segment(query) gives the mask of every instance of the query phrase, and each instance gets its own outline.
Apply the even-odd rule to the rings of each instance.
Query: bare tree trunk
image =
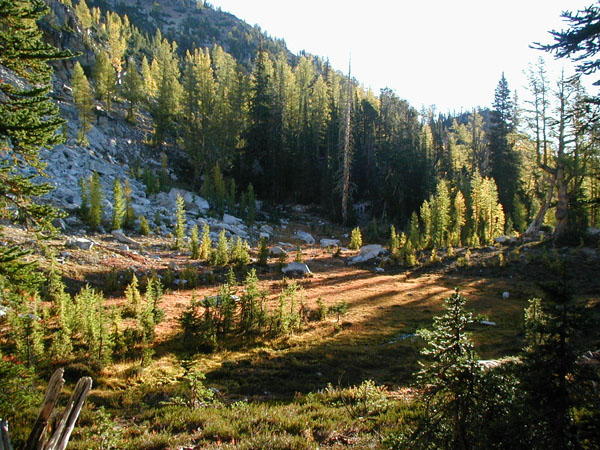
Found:
[[[8,429],[8,422],[5,420],[0,420],[0,450],[13,450],[10,441]]]
[[[89,376],[79,379],[62,415],[58,426],[47,444],[47,425],[56,405],[57,400],[64,383],[63,375],[64,369],[60,368],[55,371],[50,380],[46,392],[44,402],[25,446],[23,450],[65,450],[76,421],[81,411],[84,402],[92,386],[92,380]],[[8,424],[6,420],[0,420],[0,450],[13,450],[10,441],[8,430]]]
[[[45,398],[35,423],[30,434],[27,442],[25,446],[25,450],[39,450],[43,448],[47,438],[46,430],[49,418],[56,405],[58,398],[64,384],[64,380],[62,377],[65,369],[60,368],[55,371],[50,380],[46,391]]]
[[[552,176],[544,202],[541,206],[536,216],[523,235],[530,238],[537,238],[540,229],[543,224],[545,217],[547,211],[550,205],[553,195],[554,188],[556,183],[556,172]]]
[[[352,91],[350,66],[349,65],[348,80],[348,87],[346,108],[345,127],[343,150],[342,183],[342,216],[343,224],[346,224],[348,214],[347,212],[349,200],[350,176],[350,136],[351,114],[351,95]]]
[[[569,220],[568,201],[567,184],[565,174],[564,165],[560,164],[557,170],[557,188],[558,198],[555,215],[557,220],[555,235],[555,240],[558,239],[567,232]]]
[[[44,450],[64,450],[68,443],[69,439],[87,396],[92,385],[92,379],[89,377],[82,377],[78,382],[67,404],[67,406],[62,416],[58,426],[49,442],[44,448]]]

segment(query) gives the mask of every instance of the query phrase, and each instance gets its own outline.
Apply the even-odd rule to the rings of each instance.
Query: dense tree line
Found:
[[[445,180],[452,192],[460,190],[465,195],[476,172],[495,181],[508,231],[537,231],[545,222],[557,227],[565,235],[573,231],[564,213],[569,198],[586,202],[597,198],[598,180],[590,175],[598,164],[597,144],[592,130],[583,126],[591,110],[583,105],[584,92],[574,80],[559,80],[563,87],[553,90],[541,64],[531,69],[531,103],[520,105],[502,74],[491,108],[458,114],[440,114],[432,109],[419,112],[390,89],[383,89],[378,96],[331,67],[325,59],[304,54],[292,58],[286,51],[259,46],[250,68],[215,43],[211,48],[181,48],[158,31],[150,38],[131,25],[127,17],[87,7],[82,0],[75,7],[82,21],[102,45],[96,47],[96,65],[89,68],[96,96],[110,104],[111,98],[121,96],[129,101],[131,121],[138,106],[147,109],[155,120],[154,144],[171,154],[178,147],[184,149],[195,189],[201,189],[218,165],[227,182],[244,189],[251,183],[260,198],[277,202],[288,201],[321,205],[338,221],[353,222],[353,204],[366,203],[372,216],[385,223],[407,226],[412,215],[435,190],[439,180]],[[557,205],[560,210],[556,219],[544,213]],[[586,222],[585,213],[574,216],[582,229]],[[472,208],[472,199],[466,194],[467,207]],[[591,208],[591,218],[594,224],[597,213]],[[349,148],[344,153],[347,128]]]

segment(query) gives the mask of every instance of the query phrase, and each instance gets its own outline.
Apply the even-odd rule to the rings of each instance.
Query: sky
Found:
[[[548,68],[557,76],[564,65],[566,72],[572,71],[573,63],[563,60],[558,62],[549,54],[528,47],[532,42],[551,43],[550,30],[567,28],[560,16],[563,10],[579,10],[591,4],[592,0],[372,0],[365,1],[350,0],[208,0],[212,5],[232,14],[252,25],[257,24],[272,37],[284,39],[291,52],[296,54],[302,50],[328,59],[334,68],[347,74],[349,59],[353,77],[376,94],[384,87],[390,88],[416,108],[433,105],[442,113],[469,110],[475,107],[491,107],[494,92],[503,71],[512,91],[516,90],[520,98],[526,98],[526,69],[541,57],[546,58]]]

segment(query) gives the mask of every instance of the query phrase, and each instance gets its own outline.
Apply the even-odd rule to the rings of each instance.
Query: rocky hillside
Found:
[[[42,200],[58,207],[67,213],[67,218],[58,221],[59,228],[74,231],[83,229],[83,224],[77,215],[82,199],[81,195],[80,180],[96,172],[100,175],[104,197],[103,205],[104,225],[108,225],[113,212],[112,191],[115,180],[130,184],[132,204],[136,218],[143,216],[165,236],[172,233],[175,216],[175,199],[179,193],[184,199],[189,225],[208,223],[215,237],[219,230],[226,229],[229,233],[250,240],[257,240],[261,232],[259,225],[250,230],[239,220],[231,216],[219,217],[208,217],[209,204],[207,200],[180,187],[186,184],[180,182],[174,166],[182,156],[177,154],[177,148],[170,149],[166,167],[162,162],[160,151],[147,144],[152,134],[152,118],[143,110],[137,114],[135,125],[126,120],[126,103],[116,99],[109,110],[102,102],[95,100],[92,128],[87,134],[89,145],[79,145],[77,139],[79,120],[72,93],[71,80],[73,61],[67,60],[54,63],[53,87],[52,96],[59,107],[61,116],[66,122],[62,130],[67,142],[50,149],[41,149],[40,158],[46,165],[45,171],[48,177],[37,177],[39,182],[50,182],[56,188]],[[52,13],[40,24],[48,40],[58,47],[80,53],[80,58],[93,63],[94,55],[88,46],[83,45],[81,28],[73,10],[57,0],[50,0]],[[156,176],[162,171],[171,187],[162,192],[151,193],[140,177],[143,169]],[[0,65],[0,78],[16,85],[22,84],[21,80]],[[38,175],[33,168],[25,167],[24,174],[34,176]]]
[[[251,26],[233,15],[213,6],[208,2],[192,0],[173,1],[169,0],[89,0],[88,5],[116,12],[122,15],[127,15],[133,25],[149,35],[153,35],[157,29],[161,29],[162,34],[170,40],[178,42],[179,48],[182,53],[195,47],[212,47],[213,43],[222,46],[224,50],[234,56],[238,62],[248,65],[255,55],[260,44],[274,55],[284,51],[291,60],[295,56],[288,51],[283,40],[270,37],[257,26]]]

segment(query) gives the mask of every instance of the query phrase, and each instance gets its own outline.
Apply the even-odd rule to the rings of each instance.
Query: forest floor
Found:
[[[344,301],[348,303],[348,311],[341,318],[331,315],[321,321],[306,321],[301,331],[285,337],[246,344],[232,342],[212,354],[194,353],[182,340],[179,318],[194,296],[198,299],[217,294],[227,274],[227,268],[212,268],[190,260],[189,252],[172,250],[172,240],[155,236],[131,236],[141,245],[136,249],[126,249],[110,235],[88,236],[97,244],[90,250],[66,248],[64,237],[44,243],[59,260],[59,268],[70,290],[75,292],[86,283],[103,289],[109,304],[124,304],[123,290],[133,271],[140,277],[155,271],[169,283],[160,306],[165,312],[164,320],[158,325],[153,364],[142,372],[136,368],[140,362],[130,361],[112,364],[97,375],[90,401],[114,411],[128,411],[138,401],[161,397],[166,382],[181,379],[182,368],[191,361],[206,375],[206,384],[217,391],[221,400],[229,404],[239,400],[255,402],[287,401],[312,392],[320,392],[329,385],[342,387],[355,386],[370,378],[386,388],[390,396],[406,393],[418,368],[419,351],[424,343],[414,335],[417,329],[430,327],[434,316],[441,312],[443,300],[457,288],[468,298],[468,307],[491,324],[477,323],[471,331],[480,359],[493,359],[517,355],[523,344],[523,311],[532,297],[544,297],[543,283],[556,279],[549,267],[559,258],[567,262],[567,281],[574,298],[600,318],[600,251],[597,246],[555,249],[547,242],[488,247],[469,250],[457,248],[450,257],[447,251],[441,251],[432,263],[429,254],[422,254],[419,267],[410,269],[372,262],[349,266],[348,261],[358,251],[323,248],[318,244],[308,245],[293,238],[296,230],[312,231],[305,215],[291,219],[285,230],[279,228],[270,241],[290,243],[289,261],[293,261],[298,247],[313,275],[293,280],[300,286],[300,303],[315,310],[319,298],[328,306]],[[265,291],[268,304],[275,305],[282,287],[293,281],[281,276],[276,258],[270,258],[268,268],[257,268],[261,289]],[[5,231],[5,239],[25,245],[32,244],[18,228]],[[348,230],[329,226],[327,236],[316,237],[338,238],[346,245]],[[191,279],[192,288],[178,288],[172,283],[175,278]],[[600,335],[590,333],[590,350],[600,349]],[[129,421],[140,415],[136,408],[128,414]],[[137,395],[131,393],[141,385],[145,386]],[[38,254],[43,266],[48,259]],[[238,282],[243,282],[243,274],[238,273]]]

